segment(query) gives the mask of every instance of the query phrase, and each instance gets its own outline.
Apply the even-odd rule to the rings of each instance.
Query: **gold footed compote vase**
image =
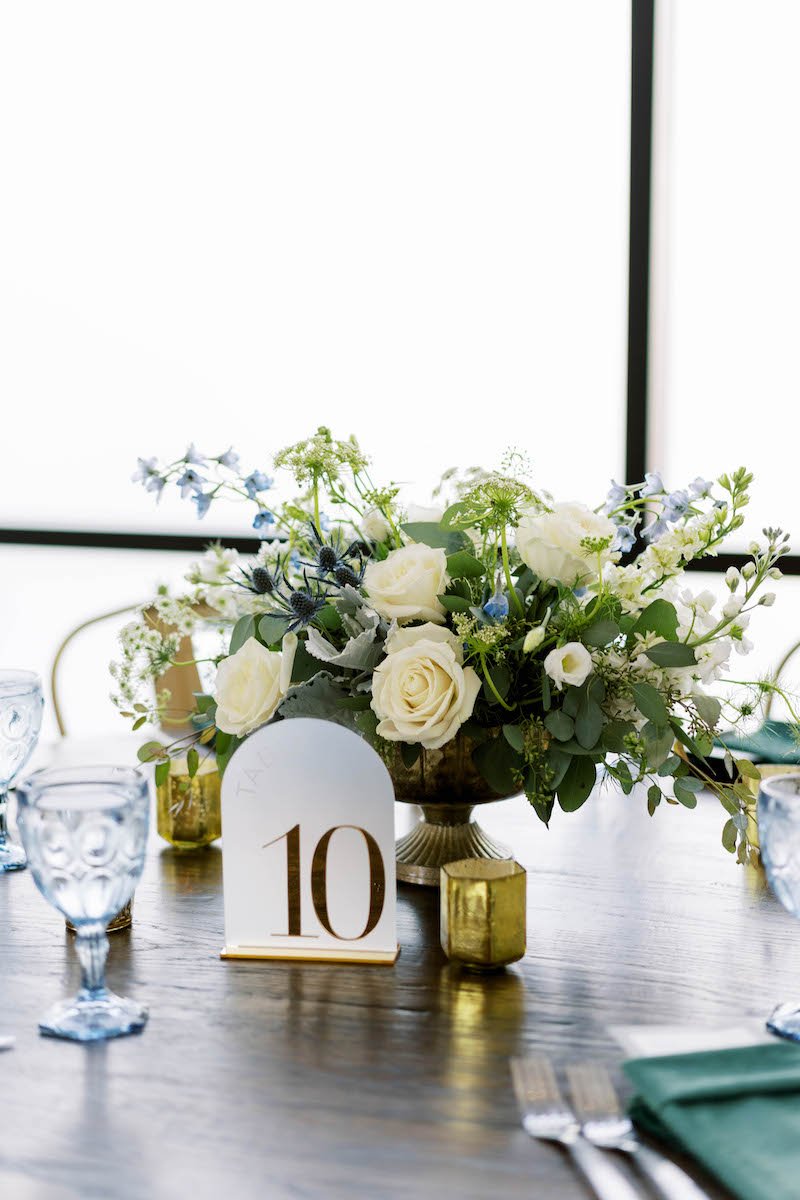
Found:
[[[396,868],[398,881],[438,888],[440,881],[440,868],[447,863],[468,858],[504,859],[512,857],[511,849],[490,837],[471,816],[476,806],[509,798],[517,792],[499,795],[493,791],[474,765],[471,756],[475,743],[460,734],[437,750],[424,750],[411,768],[404,765],[399,747],[393,746],[387,764],[394,784],[397,801],[418,805],[422,808],[422,818],[412,831],[396,842]]]

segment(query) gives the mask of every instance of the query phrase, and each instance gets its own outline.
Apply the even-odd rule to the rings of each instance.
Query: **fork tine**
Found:
[[[511,1071],[514,1088],[520,1110],[524,1112],[532,1107],[538,1107],[546,1104],[555,1105],[563,1104],[560,1089],[550,1060],[545,1055],[536,1055],[523,1058],[511,1058]]]
[[[617,1116],[622,1113],[616,1092],[607,1069],[602,1064],[591,1062],[581,1062],[567,1065],[566,1071],[569,1087],[574,1106],[580,1116],[585,1119],[601,1116]]]

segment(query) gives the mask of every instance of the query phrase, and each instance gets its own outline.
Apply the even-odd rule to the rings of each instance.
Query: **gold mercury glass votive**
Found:
[[[475,970],[491,970],[501,968],[522,958],[526,948],[526,871],[513,860],[465,859],[447,864],[441,868],[440,913],[441,946],[451,961]]]
[[[188,777],[186,758],[172,760],[167,781],[157,786],[157,831],[161,837],[178,849],[194,849],[206,846],[221,836],[220,778],[213,756],[201,760],[197,772],[193,778]]]
[[[108,924],[106,932],[111,933],[121,931],[130,927],[132,923],[133,895],[131,898]],[[69,932],[75,933],[77,928],[66,918],[66,926]]]

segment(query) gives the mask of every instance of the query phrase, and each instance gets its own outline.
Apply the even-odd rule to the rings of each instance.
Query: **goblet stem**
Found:
[[[105,966],[109,945],[105,927],[101,925],[92,925],[79,928],[77,932],[76,948],[82,971],[81,989],[79,995],[80,1000],[101,1000],[107,993],[105,985]]]

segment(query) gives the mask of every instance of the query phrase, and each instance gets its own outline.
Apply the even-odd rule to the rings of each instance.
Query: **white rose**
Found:
[[[370,508],[361,520],[360,527],[365,536],[374,542],[383,542],[389,535],[391,530],[388,521],[379,508]]]
[[[401,623],[416,620],[423,620],[443,624],[446,612],[437,597],[444,592],[449,582],[446,568],[447,562],[445,551],[419,543],[392,550],[384,561],[370,561],[365,571],[364,586],[373,608],[382,616]]]
[[[427,507],[414,504],[407,505],[406,518],[406,522],[431,522],[436,523],[440,522],[445,511],[443,507],[439,506],[433,506]]]
[[[417,627],[393,630],[387,641],[387,657],[378,665],[373,675],[372,707],[379,718],[377,733],[387,740],[419,744],[428,749],[437,749],[452,739],[472,713],[481,682],[476,672],[470,667],[464,667],[461,643],[452,633],[432,623]]]
[[[545,671],[556,684],[559,689],[566,685],[581,686],[591,672],[593,667],[591,656],[585,646],[577,642],[571,642],[550,651],[544,661]]]
[[[580,545],[584,539],[613,539],[616,530],[609,518],[593,512],[583,505],[576,503],[555,504],[552,512],[524,515],[516,532],[516,545],[522,559],[539,578],[546,582],[557,582],[572,587],[619,557],[608,549],[602,551],[599,556]]]
[[[289,688],[297,642],[296,634],[288,633],[283,638],[282,651],[270,651],[254,638],[249,638],[238,651],[221,662],[217,670],[216,683],[216,725],[221,731],[242,737],[270,719]]]

